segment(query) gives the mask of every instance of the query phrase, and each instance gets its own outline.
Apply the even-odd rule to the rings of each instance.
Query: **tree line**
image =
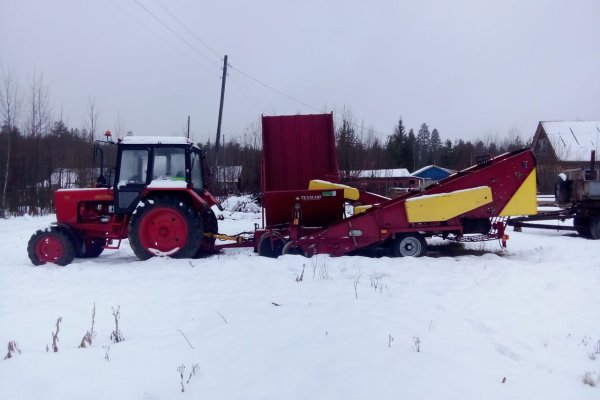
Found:
[[[0,130],[0,216],[30,214],[35,215],[53,212],[52,192],[61,187],[92,187],[98,172],[92,156],[94,140],[98,138],[98,108],[92,100],[89,104],[84,127],[68,127],[62,117],[54,118],[51,111],[49,93],[41,75],[34,75],[27,89],[22,94],[14,78],[9,73],[0,83],[0,116],[2,123]],[[356,123],[350,111],[345,108],[336,119],[335,137],[338,162],[342,180],[349,179],[360,170],[405,168],[412,172],[426,165],[433,164],[452,169],[459,170],[474,164],[477,156],[497,154],[528,146],[514,131],[502,140],[490,138],[473,141],[442,139],[440,132],[426,123],[421,124],[418,130],[406,128],[401,117],[387,136]],[[216,145],[208,141],[202,145],[206,152],[207,178],[209,187],[218,195],[226,195],[239,192],[260,193],[261,124],[252,123],[242,131],[232,134],[219,148],[219,168],[214,169]],[[116,132],[116,137],[122,137],[124,132]]]
[[[372,129],[367,129],[355,123],[350,112],[344,110],[341,120],[337,122],[336,139],[336,145],[339,168],[342,174],[342,179],[351,179],[353,174],[364,170],[406,168],[410,173],[428,165],[435,165],[455,170],[460,170],[475,164],[478,156],[493,156],[529,146],[529,142],[524,141],[516,131],[512,131],[502,139],[490,136],[484,139],[467,140],[457,139],[453,141],[449,139],[443,140],[439,131],[435,128],[431,129],[427,123],[422,123],[417,131],[411,128],[407,131],[401,117],[390,134],[382,141]]]

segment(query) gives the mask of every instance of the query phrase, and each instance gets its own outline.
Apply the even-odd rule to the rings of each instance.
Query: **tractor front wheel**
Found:
[[[104,249],[105,241],[101,239],[85,239],[80,253],[77,257],[86,258],[96,258],[102,253]]]
[[[144,260],[154,256],[164,255],[176,258],[192,258],[198,251],[202,242],[203,228],[202,221],[198,213],[187,204],[175,198],[157,197],[158,198],[145,199],[132,214],[128,229],[128,235],[131,247],[138,258]]]
[[[427,255],[427,244],[425,238],[421,234],[417,233],[406,234],[398,235],[392,243],[392,254],[396,257],[421,257]]]
[[[28,256],[34,265],[42,265],[46,263],[53,263],[62,266],[64,266],[72,262],[75,256],[75,251],[73,243],[69,235],[57,229],[47,229],[43,231],[39,230],[31,237],[28,243]]]

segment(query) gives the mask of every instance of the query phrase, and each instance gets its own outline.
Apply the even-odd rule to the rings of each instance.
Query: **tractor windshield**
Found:
[[[178,180],[185,181],[186,177],[185,172],[185,148],[166,147],[164,148],[155,148],[154,151],[153,179],[157,179],[161,180],[165,179],[170,180]]]

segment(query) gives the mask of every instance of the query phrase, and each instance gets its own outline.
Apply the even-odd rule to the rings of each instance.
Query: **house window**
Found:
[[[540,138],[538,141],[538,151],[543,153],[545,150],[545,145],[546,139],[544,138]]]

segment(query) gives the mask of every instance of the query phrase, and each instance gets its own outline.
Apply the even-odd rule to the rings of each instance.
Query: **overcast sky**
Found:
[[[345,106],[351,109],[354,119],[384,136],[390,133],[401,115],[407,128],[417,129],[423,121],[438,129],[443,139],[472,138],[493,135],[503,136],[516,129],[525,139],[532,136],[539,120],[600,119],[600,0],[533,0],[379,1],[337,0],[267,1],[67,0],[0,0],[0,72],[13,71],[24,90],[34,73],[42,73],[48,86],[55,118],[61,113],[69,126],[83,127],[90,98],[100,107],[99,129],[115,129],[118,118],[124,131],[131,130],[137,135],[183,135],[190,114],[193,139],[203,142],[215,137],[221,81],[222,54],[228,54],[231,66],[227,80],[223,132],[229,138],[259,119],[260,114],[271,115],[333,111],[338,115]],[[263,84],[288,96],[282,96]]]

